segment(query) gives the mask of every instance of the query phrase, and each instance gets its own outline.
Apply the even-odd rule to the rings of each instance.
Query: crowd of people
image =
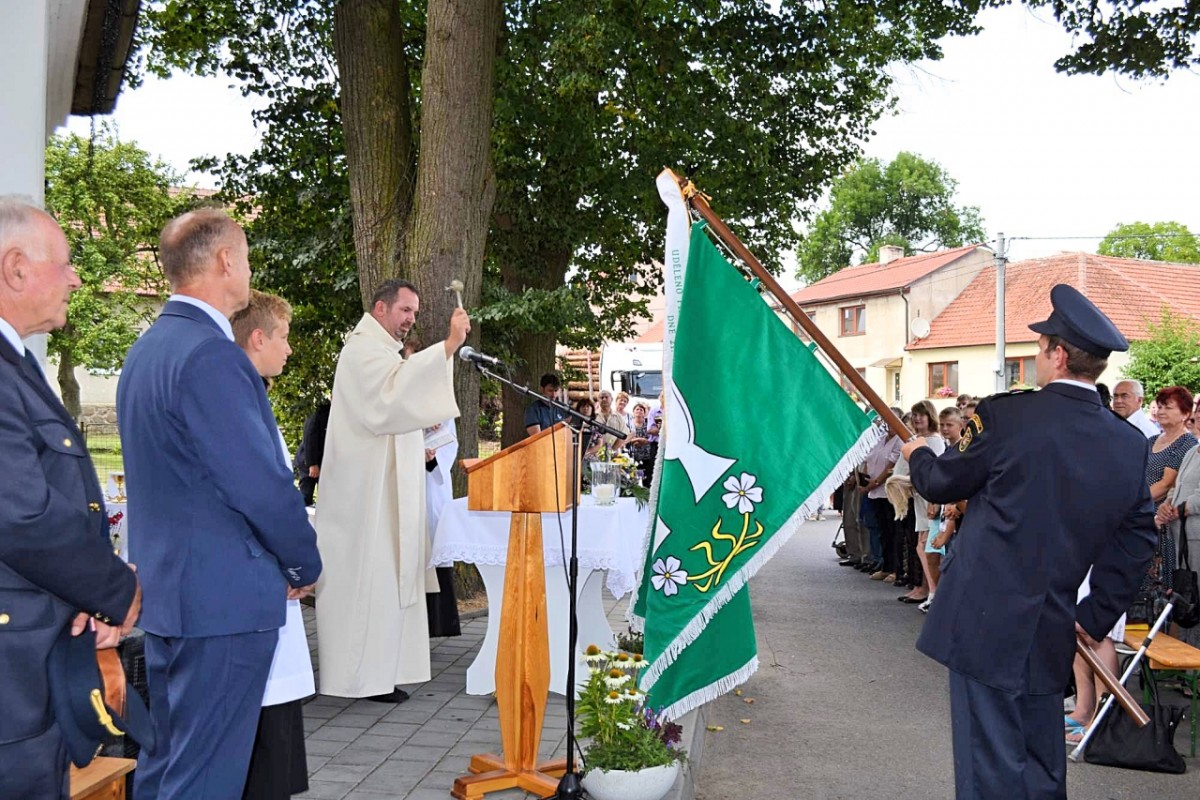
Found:
[[[603,425],[622,434],[602,433],[576,418],[568,419],[569,424],[581,432],[582,471],[585,484],[588,479],[587,465],[598,460],[608,460],[620,453],[628,455],[634,462],[645,486],[651,484],[663,422],[662,395],[658,399],[658,405],[652,409],[647,403],[639,401],[630,406],[631,395],[624,391],[614,393],[602,389],[594,402],[590,396],[580,397],[570,407],[586,422]],[[532,436],[566,418],[564,412],[550,402],[535,401],[528,406],[524,420],[527,435]],[[542,396],[555,403],[561,391],[561,382],[557,374],[547,373],[541,377],[539,384]]]
[[[430,679],[429,636],[458,630],[450,574],[426,570],[431,532],[448,494],[454,422],[453,357],[471,330],[465,311],[453,311],[445,339],[423,348],[412,335],[421,297],[411,282],[382,282],[340,353],[331,397],[314,416],[303,453],[293,459],[276,423],[266,392],[288,360],[291,308],[283,298],[251,290],[248,240],[224,211],[198,208],[173,220],[161,231],[158,256],[172,292],[159,317],[127,354],[117,392],[130,521],[128,566],[111,549],[102,492],[82,438],[23,339],[65,326],[70,293],[80,286],[62,230],[49,215],[20,199],[0,198],[0,443],[18,480],[0,487],[0,698],[0,797],[66,797],[68,752],[46,665],[66,639],[87,634],[100,650],[114,647],[137,624],[145,633],[145,665],[156,740],[143,748],[134,780],[135,798],[287,797],[307,786],[300,699],[316,690],[298,601],[316,593],[321,693],[395,704],[408,698],[398,686]],[[882,437],[840,490],[848,566],[902,591],[895,599],[930,614],[917,647],[950,668],[957,786],[961,797],[996,797],[995,788],[1025,783],[1028,796],[1057,796],[1065,778],[1060,746],[1077,738],[1096,712],[1095,678],[1080,659],[1074,665],[1076,700],[1054,752],[1045,736],[1071,657],[1060,635],[1068,624],[1114,668],[1125,619],[1152,620],[1164,603],[1181,546],[1200,546],[1200,463],[1193,393],[1181,385],[1160,388],[1147,409],[1142,384],[1124,379],[1109,390],[1094,383],[1112,352],[1128,345],[1109,320],[1072,287],[1057,286],[1051,319],[1037,325],[1039,392],[960,398],[940,413],[927,399],[894,411],[917,438]],[[650,479],[664,421],[663,410],[605,391],[575,404],[576,412],[612,430],[584,433],[584,459],[626,451]],[[554,404],[534,402],[524,418],[530,436],[564,419]],[[1079,588],[1069,599],[1040,571],[1068,577]],[[547,401],[562,390],[558,376],[547,373],[539,384]],[[993,745],[981,750],[973,725],[986,723]],[[315,524],[306,509],[320,480]],[[1087,485],[1090,504],[1068,501]],[[1032,547],[1037,569],[1021,570]],[[1177,633],[1200,645],[1194,630]]]

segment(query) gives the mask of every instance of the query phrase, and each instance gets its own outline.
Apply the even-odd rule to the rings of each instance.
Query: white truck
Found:
[[[622,390],[632,396],[627,411],[637,402],[644,402],[653,409],[659,405],[659,397],[663,387],[663,344],[659,342],[608,343],[601,350],[599,380],[601,389],[610,391],[615,395]]]

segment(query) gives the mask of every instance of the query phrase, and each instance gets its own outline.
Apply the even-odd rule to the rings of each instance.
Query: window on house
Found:
[[[895,371],[890,374],[892,374],[893,402],[900,405],[901,397],[901,390],[900,371]]]
[[[941,362],[928,364],[928,397],[953,397],[959,394],[958,362]]]
[[[841,314],[840,335],[843,336],[865,335],[865,305],[858,305],[856,306],[842,307],[840,310]]]
[[[1005,386],[1010,388],[1015,385],[1033,386],[1036,379],[1035,368],[1035,356],[1020,358],[1007,358],[1005,364]]]

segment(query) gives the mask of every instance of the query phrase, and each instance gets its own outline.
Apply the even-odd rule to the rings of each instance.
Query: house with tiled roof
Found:
[[[1059,283],[1071,284],[1096,304],[1130,341],[1148,338],[1148,325],[1160,320],[1164,307],[1200,322],[1200,265],[1157,262],[1117,258],[1085,253],[1062,253],[1054,256],[1009,263],[1005,275],[1005,386],[1034,384],[1034,360],[1038,335],[1027,326],[1050,316],[1050,288]],[[940,388],[947,385],[949,393],[991,394],[996,390],[995,367],[996,276],[993,265],[982,269],[952,302],[933,319],[925,336],[912,338],[906,346],[904,390],[906,397],[935,397]],[[1114,386],[1128,361],[1128,354],[1114,352],[1100,381]]]
[[[909,343],[914,320],[932,321],[943,312],[995,257],[992,251],[984,246],[974,245],[905,257],[900,247],[881,247],[880,262],[847,267],[790,295],[887,403],[909,405],[924,396],[913,393],[918,382],[906,365],[905,346]]]

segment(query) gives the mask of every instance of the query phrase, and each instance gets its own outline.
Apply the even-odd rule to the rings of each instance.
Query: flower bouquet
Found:
[[[656,800],[669,790],[686,755],[679,745],[682,733],[681,726],[664,719],[650,707],[647,695],[637,688],[636,676],[648,663],[641,654],[604,651],[591,644],[583,655],[590,669],[586,685],[580,689],[577,708],[581,737],[589,741],[583,753],[587,771],[583,784],[591,796],[597,800],[646,798]]]
[[[954,389],[948,385],[944,385],[935,391],[935,396],[941,398],[949,398],[953,397],[957,394]]]

